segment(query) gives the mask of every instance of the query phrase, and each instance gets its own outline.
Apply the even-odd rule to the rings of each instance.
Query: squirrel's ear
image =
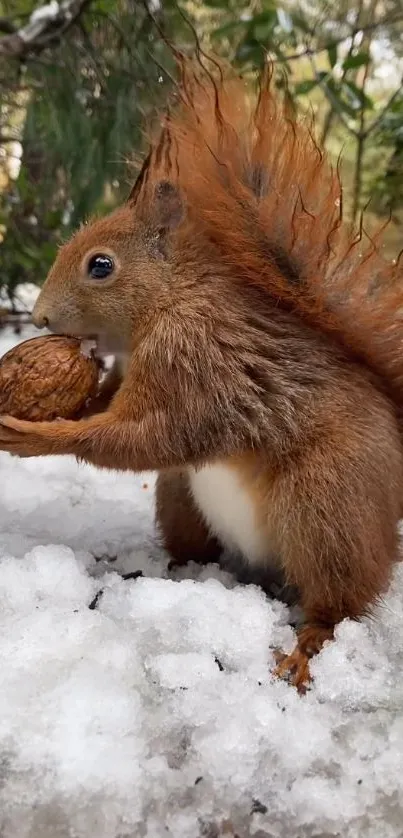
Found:
[[[178,227],[184,218],[185,214],[185,206],[179,188],[170,182],[165,180],[160,182],[155,186],[154,191],[151,209],[151,217],[149,220],[153,229],[153,234],[151,238],[153,250],[156,256],[160,258],[167,258],[169,249],[169,236],[172,231]]]
[[[155,220],[159,227],[163,229],[167,232],[174,229],[180,224],[184,217],[184,205],[180,191],[176,186],[169,181],[161,181],[156,186],[154,192],[154,208]]]

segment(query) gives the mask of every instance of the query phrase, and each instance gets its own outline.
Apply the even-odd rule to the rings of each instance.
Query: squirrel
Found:
[[[277,657],[276,672],[303,691],[310,679],[309,662],[344,618],[358,619],[368,614],[386,591],[395,562],[399,560],[398,523],[403,511],[403,368],[402,273],[398,260],[389,264],[381,255],[379,238],[366,241],[363,227],[356,234],[343,219],[341,178],[314,139],[311,124],[294,116],[275,94],[270,68],[263,71],[257,95],[229,68],[215,61],[212,71],[200,61],[182,58],[174,101],[161,118],[137,180],[124,204],[105,217],[87,223],[61,248],[40,293],[32,316],[36,326],[61,334],[95,338],[103,350],[116,356],[117,363],[93,414],[79,420],[31,423],[0,416],[0,448],[20,456],[67,454],[102,468],[157,472],[156,519],[165,547],[177,563],[217,561],[225,548],[237,552],[250,566],[283,568],[287,582],[299,590],[304,617],[293,653]]]

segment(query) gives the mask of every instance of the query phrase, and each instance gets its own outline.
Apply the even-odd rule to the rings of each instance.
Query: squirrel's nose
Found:
[[[47,317],[45,316],[42,316],[33,318],[33,322],[35,326],[39,329],[46,328],[49,326],[49,321]]]
[[[48,328],[50,323],[48,315],[45,312],[44,307],[41,303],[39,297],[33,309],[32,316],[32,321],[35,326],[39,329]]]
[[[35,326],[39,329],[47,328],[49,325],[49,320],[47,316],[45,315],[39,314],[35,314],[35,312],[33,312],[32,317],[32,321]]]

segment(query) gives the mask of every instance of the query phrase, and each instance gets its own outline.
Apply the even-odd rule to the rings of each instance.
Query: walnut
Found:
[[[11,415],[16,418],[34,421],[53,420],[57,418],[72,419],[77,418],[86,404],[97,392],[99,377],[99,366],[91,350],[86,350],[85,342],[74,338],[58,336],[47,336],[35,338],[22,342],[4,355],[0,360],[0,413]]]

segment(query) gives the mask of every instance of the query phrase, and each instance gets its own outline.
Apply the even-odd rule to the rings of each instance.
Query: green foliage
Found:
[[[334,68],[337,63],[338,57],[338,47],[337,43],[332,43],[334,44],[330,44],[327,48],[327,52],[329,63],[331,68]]]
[[[375,137],[377,145],[388,152],[388,156],[385,169],[382,173],[378,173],[371,179],[371,191],[374,205],[379,213],[392,212],[392,217],[403,204],[403,90],[388,109]]]
[[[24,123],[21,138],[23,153],[19,177],[0,194],[0,224],[6,225],[7,233],[1,249],[0,284],[7,283],[10,289],[23,280],[42,282],[53,260],[58,242],[66,238],[87,215],[103,214],[127,193],[129,173],[127,162],[143,144],[144,116],[151,116],[169,84],[169,77],[160,67],[173,71],[172,55],[159,36],[153,21],[137,3],[95,0],[60,44],[30,59],[23,74],[23,85],[30,88],[28,97],[21,92],[21,75],[14,89],[10,90],[8,68],[0,68],[0,87],[2,111],[19,106],[24,102]],[[157,22],[164,27],[168,38],[184,32],[189,39],[189,32],[174,2],[164,4],[164,17]],[[25,2],[14,8],[18,25],[36,4]],[[0,15],[7,9],[0,7]]]
[[[370,52],[358,52],[348,56],[343,62],[343,69],[346,70],[355,69],[369,64],[370,60]]]
[[[403,28],[403,13],[400,5],[392,0],[384,4],[371,0],[331,4],[319,0],[309,3],[283,0],[262,2],[257,13],[250,14],[247,7],[241,3],[237,17],[222,1],[219,25],[212,34],[213,43],[219,42],[221,49],[245,69],[263,66],[268,57],[273,61],[278,87],[286,88],[287,96],[303,105],[308,96],[319,118],[324,111],[322,138],[325,142],[331,130],[340,125],[343,133],[356,144],[356,153],[352,203],[354,217],[366,200],[365,187],[368,179],[364,178],[366,162],[366,153],[375,130],[379,133],[384,128],[383,141],[395,146],[392,157],[394,162],[387,177],[378,179],[378,192],[383,187],[385,200],[391,199],[394,206],[403,206],[402,183],[402,157],[397,136],[402,117],[401,113],[393,115],[388,104],[377,107],[372,91],[376,86],[376,67],[373,56],[372,43],[382,37],[382,49],[399,57]]]

